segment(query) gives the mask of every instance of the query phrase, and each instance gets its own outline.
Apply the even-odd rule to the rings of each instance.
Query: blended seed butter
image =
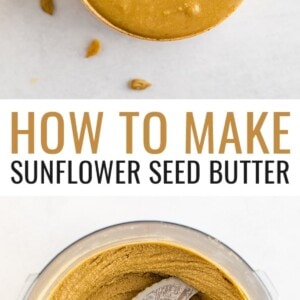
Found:
[[[176,39],[195,35],[211,28],[218,24],[232,13],[241,4],[242,0],[171,0],[173,1],[165,0],[83,0],[93,12],[106,22],[124,32],[137,36],[152,39],[163,40]]]
[[[178,278],[198,291],[198,293],[190,299],[195,300],[245,300],[249,299],[233,280],[223,271],[200,255],[193,251],[174,244],[161,242],[142,242],[129,244],[108,249],[94,255],[80,263],[61,279],[54,288],[49,298],[51,300],[66,300],[70,299],[75,300],[94,300],[98,299],[105,300],[130,300],[135,297],[142,291],[165,278],[174,277]]]

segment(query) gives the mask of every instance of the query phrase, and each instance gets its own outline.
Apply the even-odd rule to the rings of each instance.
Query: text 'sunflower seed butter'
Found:
[[[171,300],[185,299],[204,300],[271,300],[269,293],[255,273],[243,260],[227,247],[209,236],[193,229],[178,225],[162,222],[134,222],[113,226],[96,232],[78,241],[59,254],[41,273],[25,298],[31,300],[111,300],[153,299],[153,294],[165,296],[157,299],[170,299],[164,297],[169,294]]]
[[[161,40],[173,40],[195,35],[210,29],[218,24],[235,11],[237,7],[241,4],[242,0],[149,0],[82,0],[91,11],[103,21],[109,25],[120,31],[131,35],[148,39]]]

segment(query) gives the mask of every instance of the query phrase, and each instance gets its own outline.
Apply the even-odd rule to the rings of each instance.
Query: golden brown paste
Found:
[[[92,10],[96,15],[100,16],[105,22],[110,24],[122,31],[141,37],[155,39],[164,40],[180,38],[194,35],[209,29],[223,20],[228,16],[238,7],[242,0],[149,0],[83,0]]]
[[[200,292],[191,299],[196,300],[246,300],[247,298],[230,277],[221,270],[201,256],[189,250],[172,244],[148,242],[129,244],[106,250],[89,258],[69,272],[58,284],[53,291],[50,297],[51,300],[97,300],[130,300],[146,288],[163,279],[172,276],[180,279],[196,289]]]

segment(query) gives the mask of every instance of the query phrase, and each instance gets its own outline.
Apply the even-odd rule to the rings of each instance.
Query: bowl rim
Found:
[[[35,289],[43,288],[43,277],[53,270],[51,270],[52,265],[54,265],[54,271],[58,272],[57,267],[60,263],[59,260],[73,250],[80,244],[93,241],[94,236],[113,229],[133,229],[137,228],[140,229],[144,226],[159,225],[165,226],[165,230],[174,229],[181,230],[181,234],[185,230],[190,231],[199,236],[199,238],[207,238],[212,243],[217,243],[210,247],[218,246],[228,251],[240,261],[240,266],[247,269],[252,275],[252,279],[267,298],[262,299],[273,299],[270,292],[265,284],[250,265],[237,253],[230,247],[216,238],[202,231],[192,227],[173,222],[154,220],[138,220],[134,221],[123,222],[100,228],[80,238],[67,246],[52,258],[39,273],[28,289],[25,294],[25,299],[31,299],[30,296]],[[228,269],[219,262],[215,261],[206,254],[199,252],[198,254],[213,264],[220,267],[228,276],[234,280],[244,293],[248,294],[247,290],[239,280],[240,279],[232,275]],[[180,242],[165,240],[161,237],[158,241],[180,246]],[[87,253],[83,253],[79,259],[83,262],[84,257]],[[109,245],[105,250],[116,246]],[[191,248],[190,251],[196,252],[196,249]],[[71,266],[69,265],[63,272],[65,272]],[[153,239],[147,239],[148,243]],[[182,247],[188,248],[187,244]],[[126,240],[120,241],[126,243]],[[92,253],[96,248],[91,250]],[[94,255],[90,253],[87,255]],[[261,298],[256,300],[262,300]],[[136,226],[138,227],[131,227]]]

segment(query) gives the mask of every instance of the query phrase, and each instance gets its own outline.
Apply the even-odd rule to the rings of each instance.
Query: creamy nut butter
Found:
[[[160,40],[171,40],[195,35],[207,30],[215,26],[231,14],[241,4],[242,0],[154,0],[83,0],[84,3],[102,20],[120,31],[139,37]]]
[[[51,300],[70,299],[76,300],[93,299],[110,300],[108,299],[130,300],[140,292],[154,283],[171,276],[176,277],[187,283],[200,292],[191,299],[234,300],[242,300],[247,299],[243,292],[239,289],[234,281],[230,278],[220,269],[199,255],[187,249],[175,245],[163,243],[146,243],[129,244],[110,249],[91,257],[72,270],[55,288],[50,297]]]
[[[260,300],[272,300],[271,296],[258,276],[240,257],[224,244],[206,234],[191,228],[171,223],[150,221],[131,222],[108,227],[93,233],[79,240],[64,250],[51,261],[39,275],[34,283],[25,295],[24,300],[126,300],[139,299],[149,291],[153,292],[157,287],[161,287],[165,290],[171,279],[177,280],[186,285],[188,291],[192,288],[192,294],[185,293],[186,298],[173,297],[167,300]],[[175,295],[176,290],[173,285],[172,289]],[[162,297],[155,300],[167,299]]]

